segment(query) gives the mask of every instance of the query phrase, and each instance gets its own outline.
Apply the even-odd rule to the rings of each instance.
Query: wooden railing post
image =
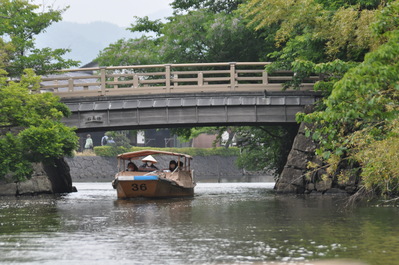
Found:
[[[267,85],[268,83],[268,73],[265,69],[262,73],[262,84]]]
[[[178,82],[175,80],[178,80],[178,76],[179,78],[178,74],[174,74],[173,76],[174,82],[173,81],[174,87],[175,89],[178,85]]]
[[[105,95],[106,83],[106,67],[100,67],[100,71],[101,91],[101,95]]]
[[[165,65],[165,80],[166,92],[169,93],[171,92],[171,66],[172,65],[169,64]]]
[[[236,84],[237,83],[236,76],[236,63],[232,62],[230,62],[230,90],[233,91],[235,90]]]
[[[73,92],[74,90],[74,83],[72,78],[69,78],[68,81],[68,92]]]
[[[199,87],[203,86],[204,83],[203,72],[199,72],[198,75],[198,85]]]
[[[54,90],[54,92],[58,92],[59,91],[58,87],[55,87]],[[58,85],[59,84],[58,80],[56,80],[54,81],[55,85]]]
[[[138,75],[137,73],[134,73],[133,80],[133,88],[138,88],[139,84],[139,80]]]
[[[113,81],[116,83],[118,81],[118,77],[114,77]],[[118,85],[116,84],[114,84],[114,89],[117,89],[118,87]]]

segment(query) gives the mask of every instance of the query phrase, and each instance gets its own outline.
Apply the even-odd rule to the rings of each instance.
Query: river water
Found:
[[[201,183],[197,185],[195,197],[190,199],[146,200],[116,200],[116,193],[109,183],[75,183],[79,192],[60,196],[51,196],[8,198],[0,198],[0,264],[193,264],[318,264],[327,260],[338,260],[343,264],[349,259],[366,264],[399,264],[399,208],[359,207],[352,210],[344,210],[342,198],[276,195],[273,191],[273,183]]]

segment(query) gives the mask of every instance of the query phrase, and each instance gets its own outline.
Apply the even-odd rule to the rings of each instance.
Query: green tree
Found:
[[[317,124],[312,134],[314,139],[318,141],[321,145],[317,152],[330,166],[330,173],[345,176],[340,165],[343,161],[350,161],[350,165],[359,166],[365,170],[362,174],[363,180],[367,187],[379,187],[379,192],[385,193],[394,191],[399,193],[396,176],[392,176],[393,184],[380,187],[377,182],[388,183],[370,173],[369,160],[370,156],[381,157],[376,148],[377,143],[383,144],[387,137],[397,137],[391,133],[397,130],[397,122],[392,122],[397,119],[399,103],[399,63],[399,30],[389,32],[387,42],[374,51],[366,55],[365,61],[360,65],[349,70],[342,79],[335,83],[330,96],[324,99],[325,109],[307,115],[299,116],[299,121],[311,122]],[[381,162],[379,166],[373,165],[374,175],[379,175],[379,171],[386,167]],[[370,176],[374,180],[369,184]],[[368,172],[366,176],[364,172]]]
[[[149,37],[143,36],[136,39],[122,39],[113,44],[101,51],[96,59],[99,65],[106,66],[131,65],[136,65],[157,64],[162,63],[161,55],[159,49],[157,45],[157,41]]]
[[[55,10],[51,8],[46,9],[44,6],[42,11],[39,10],[40,6],[31,4],[26,0],[0,0],[0,47],[0,58],[5,66],[5,70],[12,76],[18,76],[22,74],[24,69],[31,68],[35,70],[36,74],[45,74],[53,72],[60,69],[78,65],[78,61],[68,60],[61,57],[69,51],[68,49],[58,49],[52,50],[48,48],[39,49],[35,48],[34,37],[42,32],[53,23],[62,20],[61,14],[66,10]],[[6,49],[7,50],[7,58],[1,55]],[[4,44],[10,46],[5,49],[1,49]]]
[[[279,175],[282,171],[284,167],[295,136],[298,129],[298,125],[292,125],[290,126],[277,126],[239,127],[235,129],[237,141],[237,145],[241,150],[241,154],[237,160],[237,165],[248,170],[256,170],[267,169],[273,171],[275,175]]]
[[[323,100],[322,108],[318,111],[307,115],[301,115],[297,118],[301,121],[315,123],[315,128],[309,134],[321,144],[316,153],[324,159],[329,173],[344,182],[349,178],[359,175],[365,188],[369,191],[374,191],[378,194],[393,195],[399,194],[397,171],[399,166],[394,154],[398,136],[399,86],[399,24],[397,20],[399,13],[399,1],[393,1],[384,8],[377,12],[375,21],[372,25],[374,32],[373,38],[382,44],[366,55],[363,62],[348,69],[344,75],[332,85],[331,95]]]
[[[394,155],[398,137],[398,118],[399,34],[399,1],[356,0],[352,1],[327,1],[321,0],[307,1],[253,0],[241,5],[240,12],[250,20],[250,26],[257,30],[265,30],[272,33],[277,49],[267,56],[276,60],[269,69],[288,69],[296,72],[293,82],[288,85],[296,86],[310,74],[319,74],[323,81],[316,83],[315,88],[324,91],[325,97],[316,107],[316,111],[310,114],[300,114],[297,119],[301,122],[308,122],[315,125],[307,133],[321,145],[317,152],[323,162],[322,166],[327,169],[327,173],[340,183],[360,176],[366,190],[388,195],[399,194],[397,171],[399,166]]]
[[[74,133],[74,129],[67,127],[60,122],[61,118],[70,114],[69,110],[64,104],[60,103],[58,98],[49,93],[30,93],[39,87],[40,78],[33,73],[33,70],[26,70],[24,74],[19,82],[8,81],[5,70],[1,70],[0,83],[0,174],[1,179],[5,176],[11,177],[15,180],[21,180],[29,176],[32,170],[31,162],[41,162],[69,155],[77,148],[78,138]]]
[[[228,12],[221,8],[202,8],[202,5],[211,6],[218,5],[220,1],[209,1],[205,4],[201,1],[186,3],[176,1],[173,5],[180,10],[185,6],[189,5],[191,10],[186,13],[182,12],[171,17],[164,23],[158,21],[150,21],[147,17],[141,18],[136,17],[136,21],[128,29],[133,32],[142,32],[148,34],[135,39],[121,40],[103,50],[96,59],[100,65],[130,65],[139,64],[193,62],[198,63],[202,62],[237,61],[259,61],[261,55],[265,53],[265,41],[255,32],[245,26],[245,20],[239,15],[233,12]],[[235,8],[239,2],[231,1],[226,9]]]
[[[115,147],[117,146],[121,147],[120,146],[127,148],[129,148],[131,147],[129,138],[127,136],[129,133],[129,131],[110,131],[105,133],[105,135],[109,137],[108,139],[108,143],[107,145],[110,145]],[[115,142],[113,143],[109,143],[111,141],[109,141],[111,139]]]
[[[204,1],[194,0],[174,0],[171,4],[174,10],[175,14],[181,13],[185,13],[189,11],[197,10],[202,9],[208,10],[210,12],[215,13],[219,13],[223,12],[226,13],[230,13],[234,12],[237,8],[239,4],[243,2],[242,0],[227,0],[223,1],[215,0],[208,0]]]
[[[336,60],[349,63],[350,67],[353,62],[362,62],[365,54],[378,45],[378,40],[372,37],[372,32],[370,26],[375,20],[375,15],[379,6],[379,1],[341,1],[326,1],[308,0],[293,1],[271,0],[251,0],[240,6],[240,13],[250,21],[248,25],[257,30],[264,30],[270,33],[274,40],[276,49],[267,56],[275,62],[268,67],[268,71],[284,69],[296,71],[292,82],[287,83],[286,87],[298,87],[309,74],[316,72],[314,68],[309,67],[308,61],[315,64],[328,63]],[[331,76],[333,73],[323,72],[321,76]],[[299,60],[306,63],[298,63]]]
[[[265,54],[265,49],[264,40],[254,32],[247,28],[242,18],[233,14],[228,14],[222,13],[216,14],[208,12],[205,10],[193,11],[185,15],[177,15],[171,18],[169,23],[166,23],[162,29],[162,37],[160,37],[161,49],[165,62],[179,63],[180,62],[191,62],[195,63],[212,62],[259,61],[261,54]]]

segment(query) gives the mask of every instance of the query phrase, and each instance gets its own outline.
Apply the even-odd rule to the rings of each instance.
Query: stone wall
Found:
[[[301,124],[289,155],[284,169],[276,182],[275,189],[278,193],[321,194],[349,194],[356,190],[355,184],[351,181],[344,185],[339,185],[333,181],[332,176],[327,176],[326,172],[322,167],[322,162],[315,156],[315,152],[317,145],[313,142],[311,138],[305,136],[305,128],[310,125]],[[310,173],[307,167],[309,162],[320,165],[320,169]],[[306,175],[308,172],[308,178]]]
[[[72,181],[69,172],[69,167],[62,158],[46,164],[40,163],[36,163],[32,164],[33,168],[33,172],[30,179],[22,182],[13,182],[10,178],[6,178],[0,182],[0,196],[7,196],[30,195],[44,194],[65,193],[76,191],[76,188],[72,186]]]
[[[277,192],[284,193],[304,193],[305,189],[305,177],[304,175],[307,170],[307,166],[308,162],[314,160],[314,154],[316,147],[315,143],[309,138],[305,136],[305,125],[301,124],[296,137],[295,137],[292,148],[287,159],[285,167],[279,177],[276,183],[275,188]]]
[[[272,176],[251,175],[238,168],[235,164],[236,157],[210,156],[204,157],[198,156],[193,158],[191,167],[194,171],[195,180],[198,182],[213,182],[236,181],[274,181]],[[81,156],[77,156],[72,158],[65,158],[66,162],[69,164],[71,176],[74,182],[103,182],[112,181],[117,171],[117,159],[113,157]],[[171,157],[169,156],[156,156],[158,163],[155,165],[160,169],[167,168]],[[141,163],[141,161],[135,162],[138,167]]]

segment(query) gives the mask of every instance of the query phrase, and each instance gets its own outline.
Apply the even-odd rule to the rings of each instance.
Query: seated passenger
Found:
[[[132,162],[129,162],[127,166],[126,172],[127,171],[138,171],[138,169],[136,165]]]
[[[164,169],[164,172],[174,172],[177,166],[177,162],[175,160],[171,160],[169,163],[169,167],[168,169]]]
[[[139,171],[144,171],[149,172],[154,171],[158,171],[158,168],[153,164],[158,162],[150,155],[149,155],[141,160],[145,163],[143,164],[139,167]]]
[[[183,170],[184,168],[183,167],[184,163],[181,161],[179,161],[178,164],[179,170]]]

